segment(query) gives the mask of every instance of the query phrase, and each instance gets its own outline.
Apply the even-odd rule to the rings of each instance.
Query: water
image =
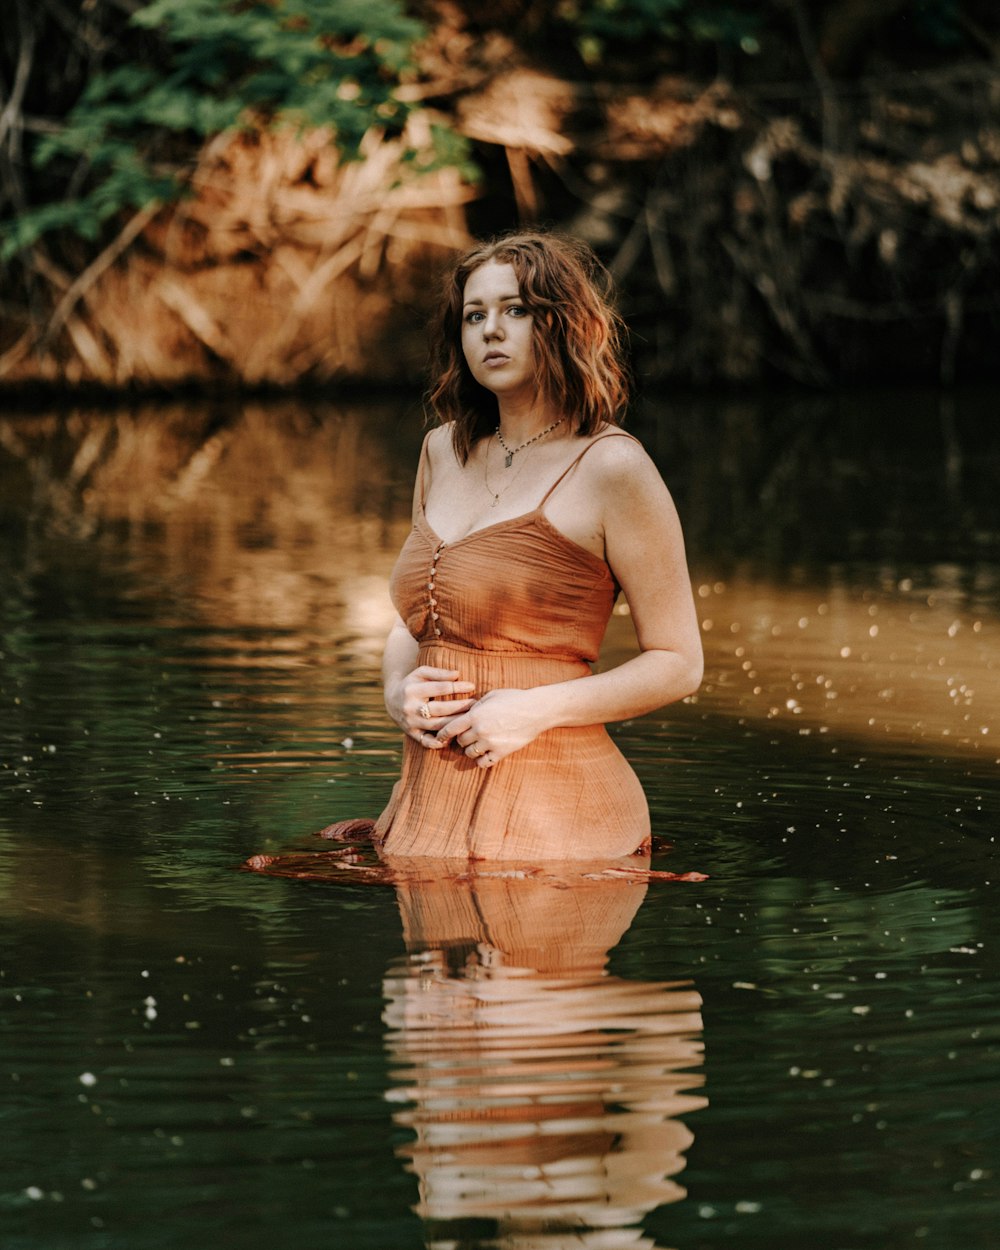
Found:
[[[986,396],[676,401],[669,417],[642,428],[683,508],[707,653],[706,683],[695,700],[614,729],[649,792],[661,867],[710,873],[702,885],[595,883],[575,888],[502,878],[381,888],[261,879],[234,870],[250,852],[310,847],[309,830],[381,808],[398,763],[376,685],[389,569],[403,534],[420,421],[404,404],[203,406],[0,417],[0,652],[0,1081],[0,1244],[9,1250],[151,1250],[155,1247],[521,1248],[618,1247],[860,1250],[993,1247],[1000,1218],[1000,972],[996,896],[1000,685],[997,444]],[[629,620],[614,616],[604,662],[629,652]]]

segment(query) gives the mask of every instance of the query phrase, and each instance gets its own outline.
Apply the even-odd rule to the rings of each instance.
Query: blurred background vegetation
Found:
[[[441,261],[470,237],[536,221],[578,232],[598,249],[620,282],[641,376],[705,384],[792,379],[814,385],[888,377],[940,382],[995,375],[1000,309],[1000,17],[994,0],[682,0],[499,0],[489,5],[440,0],[8,0],[0,32],[0,383],[163,387],[181,383],[292,386],[330,381],[411,382],[420,377],[425,316]]]

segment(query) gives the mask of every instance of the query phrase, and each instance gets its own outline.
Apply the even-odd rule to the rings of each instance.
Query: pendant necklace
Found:
[[[495,490],[490,482],[488,470],[490,443],[487,443],[484,459],[484,480],[486,488],[491,497],[490,508],[496,507],[499,504],[501,496],[508,488],[514,484],[523,470],[523,462],[517,474],[513,475],[508,482],[507,480],[499,491]]]
[[[519,469],[518,473],[513,475],[498,491],[494,489],[489,479],[489,459],[490,443],[487,443],[484,459],[484,479],[487,491],[491,496],[490,507],[496,507],[499,503],[501,497],[516,481],[523,471],[524,461]],[[506,453],[504,468],[509,468],[516,453],[549,434],[563,422],[566,418],[561,418],[547,428],[513,449],[508,448],[502,437],[499,425],[496,432],[497,438]]]
[[[503,438],[500,423],[496,430],[496,436],[506,455],[504,465],[507,470],[511,467],[514,455],[525,448],[549,434],[564,422],[566,418],[562,417],[535,435],[514,448],[510,448]]]

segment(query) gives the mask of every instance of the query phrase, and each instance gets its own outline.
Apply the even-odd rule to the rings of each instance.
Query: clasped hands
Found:
[[[459,680],[459,672],[421,665],[405,676],[386,696],[387,709],[398,725],[425,749],[440,750],[453,742],[480,767],[486,768],[525,746],[545,728],[533,705],[534,690],[494,689],[478,699],[471,697],[475,687],[471,682]]]

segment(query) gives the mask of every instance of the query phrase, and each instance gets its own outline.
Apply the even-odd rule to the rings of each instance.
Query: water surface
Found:
[[[992,1246],[1000,1219],[997,790],[1000,688],[997,443],[985,397],[894,394],[847,399],[679,400],[640,426],[683,510],[707,657],[706,683],[694,700],[613,729],[649,791],[660,867],[710,873],[702,885],[591,883],[583,890],[503,877],[378,889],[256,878],[234,870],[250,852],[309,848],[312,828],[381,809],[398,766],[398,741],[384,719],[377,677],[392,560],[408,526],[408,489],[420,437],[419,415],[394,399],[360,408],[282,403],[0,417],[0,881],[1,1227],[4,1250],[148,1250],[163,1246],[435,1247],[858,1250]],[[626,607],[619,605],[601,662],[612,663],[633,647]]]

